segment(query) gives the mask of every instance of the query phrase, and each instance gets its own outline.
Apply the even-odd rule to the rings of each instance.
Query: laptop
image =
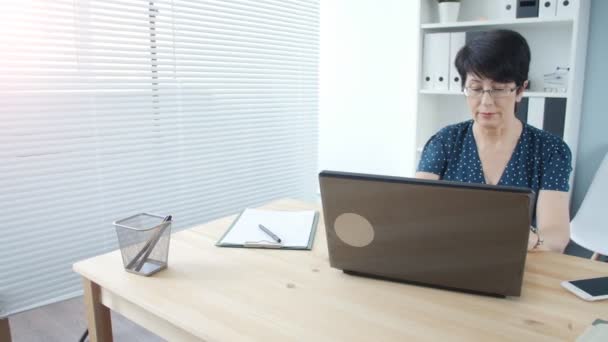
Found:
[[[520,296],[534,201],[533,190],[525,188],[477,184],[329,171],[322,171],[319,175],[320,187],[330,261],[330,265],[347,273],[468,292],[498,296]]]

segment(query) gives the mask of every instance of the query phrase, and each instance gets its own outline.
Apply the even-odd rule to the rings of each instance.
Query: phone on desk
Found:
[[[608,277],[601,277],[597,278],[584,279],[571,281],[565,281],[561,283],[562,286],[576,295],[581,298],[588,301],[596,301],[601,300],[608,299]]]

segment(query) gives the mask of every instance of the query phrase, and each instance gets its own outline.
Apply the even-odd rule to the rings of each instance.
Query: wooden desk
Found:
[[[3,317],[1,318],[0,319],[0,341],[7,342],[11,342],[11,334],[10,329],[9,320],[7,317]]]
[[[268,340],[337,341],[482,340],[486,341],[509,340],[523,341],[574,340],[597,318],[608,319],[608,302],[584,302],[560,287],[562,280],[608,275],[608,267],[605,263],[552,253],[536,253],[528,256],[522,297],[499,299],[347,275],[329,266],[322,214],[312,251],[268,250],[214,247],[215,243],[235,217],[229,217],[174,234],[171,243],[168,269],[148,278],[124,272],[119,251],[75,263],[74,270],[83,276],[92,341],[108,341],[112,340],[109,307],[162,337],[172,341],[210,340],[215,341]],[[310,209],[316,206],[291,200],[282,200],[264,207],[275,209]]]

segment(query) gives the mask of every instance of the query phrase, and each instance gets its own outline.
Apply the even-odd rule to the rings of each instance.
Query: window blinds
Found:
[[[4,5],[0,17],[0,205],[4,217],[0,237],[0,317],[80,294],[81,282],[70,269],[73,262],[117,248],[112,221],[142,211],[173,215],[177,230],[280,197],[313,198],[315,189],[317,152],[318,42],[319,9],[317,1],[251,0],[216,1],[64,0],[16,0]]]

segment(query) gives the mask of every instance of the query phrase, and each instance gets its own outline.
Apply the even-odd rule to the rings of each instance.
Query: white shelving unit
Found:
[[[569,93],[553,92],[545,92],[527,91],[524,93],[524,97],[542,97],[563,98],[567,98]],[[461,96],[463,95],[461,91],[443,90],[420,89],[419,92],[420,94],[439,95],[454,95]]]
[[[447,125],[467,120],[471,118],[464,96],[460,90],[423,89],[423,67],[425,62],[424,49],[425,34],[430,33],[483,31],[502,28],[517,31],[525,37],[531,49],[532,59],[529,72],[530,88],[523,95],[530,99],[546,99],[550,98],[565,99],[565,115],[563,125],[563,138],[572,150],[574,163],[576,159],[584,79],[590,0],[570,0],[577,6],[573,15],[537,18],[505,18],[502,12],[506,3],[516,7],[517,0],[462,0],[458,22],[450,23],[439,23],[437,0],[420,0],[420,35],[417,114],[416,119],[416,167],[425,142],[436,132]],[[543,75],[554,71],[557,66],[570,66],[567,92],[545,92],[543,85]],[[545,2],[539,1],[541,6]]]
[[[482,27],[487,29],[496,28],[524,27],[528,26],[545,25],[553,23],[556,24],[568,24],[572,22],[573,18],[559,18],[531,18],[509,19],[484,20],[480,21],[464,21],[452,23],[431,23],[421,24],[421,28],[426,30],[435,29],[443,30],[457,29],[465,28]],[[490,2],[497,0],[488,0]]]

